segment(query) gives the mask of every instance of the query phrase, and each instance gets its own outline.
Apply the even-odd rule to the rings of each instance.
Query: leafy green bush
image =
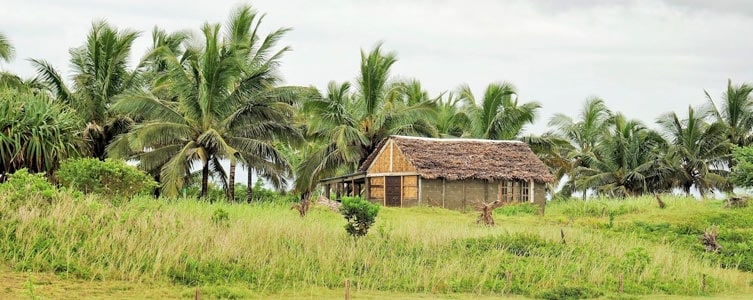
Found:
[[[131,197],[137,194],[151,192],[157,185],[155,181],[147,174],[128,164],[121,160],[106,159],[104,162],[94,158],[81,158],[77,159],[70,159],[62,162],[60,168],[56,174],[56,178],[62,186],[68,187],[86,193],[94,193],[103,195]]]
[[[380,209],[379,206],[359,197],[342,197],[342,206],[340,209],[341,214],[343,215],[348,222],[345,227],[348,234],[356,238],[366,235],[369,229],[373,224]]]
[[[227,211],[223,209],[219,208],[214,211],[212,216],[211,219],[214,224],[219,225],[228,226],[229,222],[229,215]]]
[[[547,240],[538,235],[530,233],[515,233],[503,235],[490,236],[461,240],[460,244],[464,248],[476,252],[484,252],[492,250],[505,250],[509,253],[518,256],[525,256],[547,254],[556,254],[560,252],[564,249],[564,245],[553,241]]]
[[[541,291],[535,296],[538,298],[550,300],[562,300],[579,299],[594,298],[602,296],[602,293],[595,289],[587,287],[575,286],[561,286]]]
[[[24,201],[41,199],[43,202],[50,203],[57,192],[56,188],[50,183],[42,173],[30,174],[26,168],[17,171],[9,176],[8,180],[0,185],[0,195],[3,195],[2,199],[7,202],[13,207],[17,206]]]
[[[523,203],[525,204],[510,205],[506,205],[498,208],[494,210],[495,214],[508,216],[523,215],[538,215],[540,211],[539,206],[533,205],[529,203]]]
[[[619,263],[618,267],[622,272],[638,274],[642,273],[649,264],[651,262],[651,258],[646,249],[642,247],[635,247],[626,252],[623,259]]]

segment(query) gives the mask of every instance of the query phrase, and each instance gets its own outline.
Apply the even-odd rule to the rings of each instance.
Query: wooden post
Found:
[[[195,292],[195,296],[194,298],[195,300],[199,300],[201,298],[200,296],[200,292],[199,288],[196,288]]]
[[[704,274],[706,273],[702,274],[702,278],[701,285],[702,292],[705,292],[706,290],[706,274]]]
[[[347,279],[345,281],[345,300],[350,300],[350,281],[351,280]]]
[[[622,294],[624,289],[623,288],[623,274],[619,274],[618,281],[618,291],[621,295]]]

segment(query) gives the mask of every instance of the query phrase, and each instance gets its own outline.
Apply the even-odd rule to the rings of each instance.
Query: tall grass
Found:
[[[475,215],[434,208],[382,209],[370,234],[355,241],[344,232],[345,221],[339,214],[316,207],[303,219],[285,203],[236,204],[210,203],[187,199],[172,201],[138,197],[117,206],[94,196],[75,196],[60,192],[49,205],[34,201],[12,206],[0,196],[0,250],[6,263],[17,270],[51,271],[63,276],[93,280],[112,279],[138,282],[165,281],[187,286],[242,284],[254,292],[265,293],[313,288],[339,289],[347,277],[356,289],[426,293],[515,294],[546,297],[546,292],[557,292],[566,287],[592,296],[617,293],[619,275],[623,276],[625,293],[699,295],[749,291],[750,274],[720,267],[718,261],[699,254],[685,244],[648,238],[646,233],[627,230],[637,221],[659,218],[681,222],[685,213],[706,210],[722,211],[721,207],[679,199],[668,199],[667,210],[654,209],[650,199],[623,201],[553,203],[547,209],[547,216],[501,213],[496,215],[498,226],[492,228],[475,225]],[[605,228],[611,211],[621,211],[610,228]],[[227,212],[227,218],[212,218],[219,211]],[[708,280],[704,289],[701,282],[704,273]]]

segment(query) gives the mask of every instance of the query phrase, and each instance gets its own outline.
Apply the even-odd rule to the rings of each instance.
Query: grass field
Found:
[[[115,205],[96,197],[57,193],[47,201],[17,202],[0,195],[0,250],[3,254],[3,266],[0,270],[0,298],[192,298],[198,287],[203,298],[343,298],[346,278],[352,283],[351,293],[355,299],[424,299],[437,298],[466,299],[493,298],[508,294],[523,298],[565,299],[584,298],[629,299],[749,298],[753,293],[753,274],[748,264],[753,262],[753,208],[727,209],[718,201],[704,201],[666,196],[667,209],[659,209],[652,198],[602,201],[550,203],[543,218],[525,206],[504,207],[495,211],[496,227],[476,226],[476,215],[435,208],[383,208],[371,233],[356,242],[347,236],[343,227],[346,221],[338,214],[316,206],[306,218],[300,218],[288,203],[232,204],[199,202],[195,200],[170,201],[139,198]],[[721,253],[705,253],[699,235],[714,226],[718,227]],[[619,291],[619,277],[623,277],[623,293]]]

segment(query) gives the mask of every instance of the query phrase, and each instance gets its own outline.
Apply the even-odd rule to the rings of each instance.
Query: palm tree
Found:
[[[588,168],[586,157],[593,156],[593,151],[610,124],[609,121],[613,113],[607,107],[602,99],[598,98],[589,98],[585,102],[579,115],[579,120],[575,120],[569,116],[559,113],[555,114],[549,121],[548,126],[553,127],[553,135],[569,142],[571,145],[565,148],[560,147],[561,156],[566,159],[570,163],[564,163],[565,161],[557,159],[557,168],[554,172],[559,180],[566,176],[568,180],[562,188],[563,196],[568,197],[571,192],[575,189],[576,176],[575,171],[580,167]],[[583,190],[583,199],[586,200],[587,190]]]
[[[726,136],[731,143],[741,147],[749,145],[753,142],[753,100],[751,100],[751,92],[753,92],[753,86],[744,83],[738,86],[733,86],[731,80],[728,80],[728,84],[727,89],[723,96],[723,100],[721,106],[717,106],[711,97],[708,92],[704,91],[712,111],[712,116],[716,122],[724,124],[727,128]]]
[[[541,106],[538,102],[531,102],[520,104],[514,87],[508,83],[492,83],[487,86],[483,97],[480,101],[476,99],[468,85],[461,86],[459,90],[460,97],[465,99],[471,104],[468,108],[468,113],[471,119],[473,133],[473,137],[488,139],[509,140],[518,138],[521,134],[526,125],[533,123],[536,117],[536,113]]]
[[[280,58],[289,48],[275,50],[274,46],[288,29],[277,29],[262,39],[256,35],[261,19],[256,12],[246,5],[232,13],[225,36],[221,36],[221,25],[206,24],[202,27],[203,47],[187,47],[180,57],[168,46],[158,48],[161,60],[165,65],[165,73],[156,79],[152,91],[132,90],[122,96],[112,108],[115,112],[142,116],[145,121],[137,125],[127,134],[120,137],[110,148],[110,153],[116,156],[127,156],[131,154],[140,161],[142,168],[149,170],[159,169],[164,194],[173,198],[184,187],[194,164],[198,162],[201,166],[201,197],[206,196],[210,171],[228,186],[228,196],[233,197],[235,165],[248,159],[260,158],[277,166],[285,167],[284,159],[271,144],[271,140],[287,131],[289,127],[284,120],[290,117],[290,104],[280,100],[283,96],[268,92],[279,80],[276,70]],[[222,168],[219,161],[224,158],[231,161],[231,179]],[[158,98],[155,94],[168,94],[167,99]],[[257,166],[262,163],[256,162],[249,165]]]
[[[726,129],[725,124],[717,122],[710,124],[704,121],[708,112],[697,113],[693,108],[689,106],[687,118],[681,119],[674,113],[669,113],[660,117],[657,122],[663,129],[665,135],[671,144],[668,153],[670,160],[676,165],[674,175],[677,184],[686,194],[690,194],[691,187],[695,187],[703,198],[713,187],[722,189],[727,185],[726,178],[728,171],[723,168],[723,161],[728,158],[730,151],[730,143],[725,135]]]
[[[370,53],[361,52],[361,60],[360,75],[357,79],[356,92],[351,92],[351,84],[347,82],[339,84],[330,82],[325,96],[307,102],[304,106],[304,112],[311,122],[307,126],[307,136],[318,141],[314,149],[309,149],[307,157],[298,165],[296,188],[303,192],[310,191],[317,180],[326,176],[332,176],[338,173],[353,172],[375,148],[380,141],[394,134],[425,136],[438,136],[436,128],[430,121],[436,114],[434,101],[428,97],[417,82],[390,82],[390,68],[396,61],[395,53],[382,53],[381,45],[377,45]]]
[[[14,48],[11,44],[8,38],[2,33],[0,33],[0,60],[5,60],[3,61],[10,62],[13,58],[15,53],[15,49]]]
[[[103,21],[94,22],[83,46],[70,50],[73,82],[72,88],[69,88],[62,76],[48,63],[43,60],[31,60],[37,71],[39,80],[47,85],[57,98],[72,106],[85,121],[84,136],[88,143],[87,152],[92,156],[102,159],[106,157],[105,147],[117,135],[126,131],[133,122],[128,118],[110,113],[108,109],[113,103],[115,97],[127,90],[137,85],[139,72],[129,70],[128,61],[134,40],[140,35],[136,32],[129,30],[119,30],[112,27]]]
[[[436,101],[437,105],[437,115],[435,121],[436,126],[440,137],[463,137],[471,134],[471,120],[466,111],[469,106],[471,106],[468,99],[455,96],[453,93],[448,93],[446,97],[440,98]]]
[[[615,197],[633,196],[651,192],[665,191],[671,188],[670,180],[674,170],[662,159],[666,150],[666,141],[657,133],[646,128],[640,121],[628,120],[621,114],[617,114],[610,119],[610,128],[604,134],[592,153],[585,157],[586,167],[579,166],[575,174],[576,178],[575,186],[579,189],[593,189],[599,194]]]

